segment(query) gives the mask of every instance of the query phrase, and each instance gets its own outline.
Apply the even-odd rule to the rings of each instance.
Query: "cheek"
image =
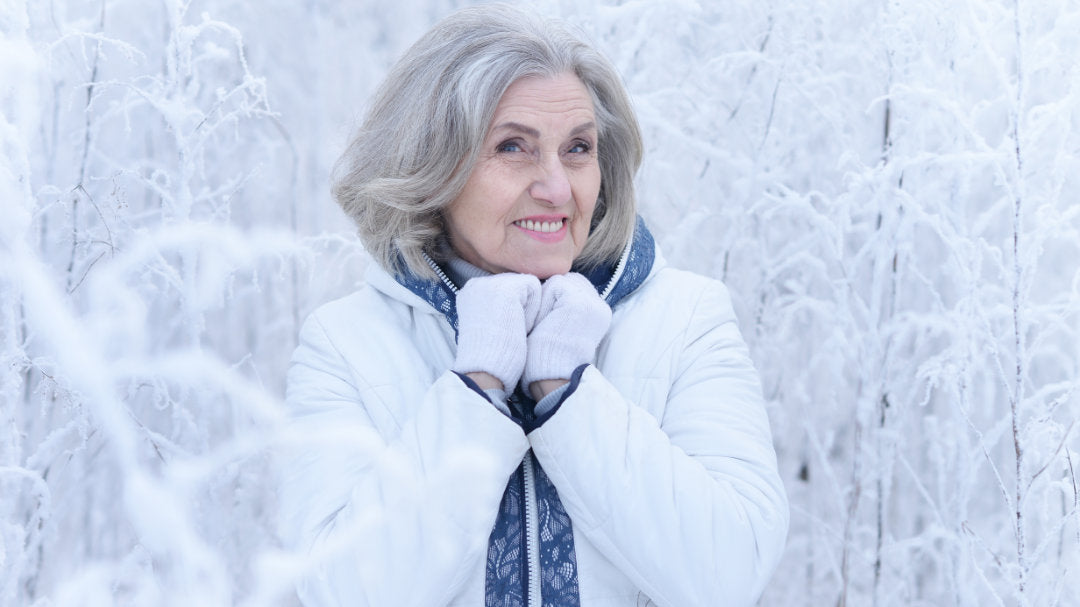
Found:
[[[481,174],[473,177],[456,200],[451,204],[448,210],[448,220],[453,226],[454,231],[463,236],[476,236],[481,234],[491,226],[499,221],[500,214],[504,212],[497,203],[499,196],[497,188]]]
[[[521,179],[516,179],[511,175],[489,171],[494,174],[485,174],[484,179],[475,184],[470,197],[469,218],[478,224],[488,226],[505,224],[506,217],[512,212],[516,202],[524,188],[520,183]]]
[[[594,172],[590,172],[586,179],[581,191],[581,203],[580,210],[583,216],[589,219],[587,223],[591,223],[591,219],[595,212],[601,183],[601,178],[598,166]]]

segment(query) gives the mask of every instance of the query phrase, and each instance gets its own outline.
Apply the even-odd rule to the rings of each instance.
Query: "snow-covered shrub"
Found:
[[[669,263],[726,280],[762,379],[793,514],[787,554],[761,605],[1080,605],[1080,439],[1080,48],[1080,7],[1067,0],[1026,3],[839,0],[831,3],[664,0],[586,3],[546,0],[538,9],[576,22],[615,62],[631,91],[644,128],[648,153],[639,180],[640,205]],[[314,306],[356,287],[368,260],[327,193],[327,172],[392,58],[459,1],[113,0],[34,2],[15,0],[0,5],[0,605],[290,605],[289,579],[303,560],[280,551],[273,530],[275,497],[267,457],[288,433],[279,414],[284,375],[299,323]]]

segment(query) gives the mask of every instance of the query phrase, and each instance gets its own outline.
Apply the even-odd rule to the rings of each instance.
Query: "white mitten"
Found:
[[[500,380],[506,390],[512,391],[520,378],[526,359],[526,335],[535,323],[540,303],[541,285],[535,276],[525,274],[504,273],[470,279],[457,295],[456,304],[458,319],[458,338],[456,359],[451,370],[460,373],[485,372]]]
[[[580,365],[593,362],[597,347],[609,328],[611,317],[611,308],[601,298],[592,284],[582,275],[574,273],[549,277],[542,286],[538,319],[527,340],[527,357],[521,382],[527,392],[534,381],[552,379],[570,379],[573,371]]]

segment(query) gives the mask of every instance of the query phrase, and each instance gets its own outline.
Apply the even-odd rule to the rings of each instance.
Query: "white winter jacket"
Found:
[[[294,448],[283,455],[282,506],[284,539],[307,557],[312,569],[297,590],[305,605],[398,607],[403,606],[483,605],[488,542],[507,480],[530,451],[550,479],[571,519],[581,606],[749,606],[757,600],[782,553],[788,525],[788,505],[780,479],[757,376],[737,327],[729,296],[721,282],[669,268],[658,258],[644,282],[615,306],[609,332],[576,387],[543,425],[528,434],[449,369],[455,357],[455,332],[442,313],[374,265],[360,291],[319,308],[304,324],[287,380]]]

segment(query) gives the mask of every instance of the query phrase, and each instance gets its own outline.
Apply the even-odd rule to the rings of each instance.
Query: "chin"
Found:
[[[565,274],[570,272],[571,264],[567,263],[565,264],[546,264],[531,266],[527,268],[523,268],[519,273],[532,274],[542,281],[555,275]]]

